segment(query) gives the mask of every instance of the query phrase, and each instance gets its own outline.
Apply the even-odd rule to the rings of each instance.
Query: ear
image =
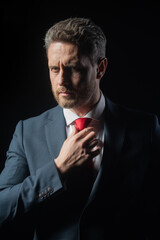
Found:
[[[103,58],[99,60],[97,70],[97,79],[101,79],[103,76],[106,70],[108,63],[108,62],[107,58]]]

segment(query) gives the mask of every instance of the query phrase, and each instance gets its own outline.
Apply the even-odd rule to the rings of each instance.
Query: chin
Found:
[[[67,109],[75,107],[76,105],[76,101],[75,100],[71,100],[70,98],[70,100],[62,99],[57,99],[57,103],[63,108],[69,108]]]

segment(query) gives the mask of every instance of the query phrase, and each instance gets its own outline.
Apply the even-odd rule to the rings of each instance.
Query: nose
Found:
[[[63,67],[61,67],[59,77],[59,85],[61,86],[70,84],[69,83],[69,75],[67,71],[68,70]]]

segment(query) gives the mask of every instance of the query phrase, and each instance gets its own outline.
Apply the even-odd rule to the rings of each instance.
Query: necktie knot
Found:
[[[80,131],[87,127],[91,121],[93,119],[89,118],[79,118],[74,121],[76,125],[76,129],[79,131]]]

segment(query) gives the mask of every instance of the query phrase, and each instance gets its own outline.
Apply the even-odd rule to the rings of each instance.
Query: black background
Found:
[[[16,125],[19,120],[28,118],[39,114],[55,105],[51,92],[47,66],[47,61],[44,48],[43,49],[44,41],[43,40],[46,32],[55,22],[70,17],[89,17],[96,23],[101,26],[106,35],[108,40],[107,51],[107,56],[109,63],[107,71],[101,83],[101,87],[111,100],[125,105],[131,107],[154,113],[160,117],[160,89],[159,85],[160,77],[159,70],[160,66],[160,9],[158,2],[144,3],[139,1],[138,3],[130,6],[120,3],[110,4],[111,1],[99,2],[95,1],[91,3],[74,1],[76,2],[38,1],[6,1],[2,4],[1,17],[1,33],[1,82],[0,86],[1,96],[0,106],[1,110],[0,151],[0,171],[3,167],[6,153]]]

